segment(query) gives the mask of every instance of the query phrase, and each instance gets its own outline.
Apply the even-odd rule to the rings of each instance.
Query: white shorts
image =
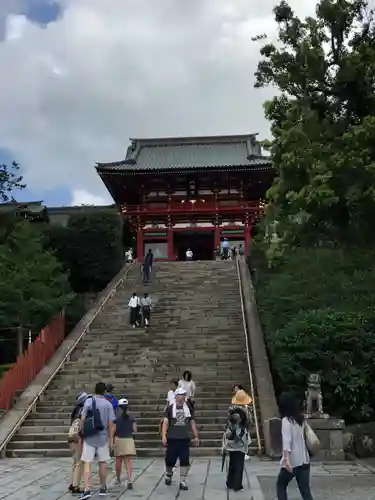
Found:
[[[82,452],[81,461],[89,463],[93,462],[96,454],[97,458],[97,462],[108,462],[110,459],[110,452],[108,443],[101,447],[95,447],[88,445],[84,440]]]

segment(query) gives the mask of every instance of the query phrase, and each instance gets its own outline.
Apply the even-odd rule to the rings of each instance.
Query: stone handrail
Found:
[[[272,457],[277,457],[280,455],[279,442],[279,414],[271,372],[257,308],[250,273],[245,260],[241,258],[238,263],[241,280],[245,315],[248,328],[247,328],[252,356],[252,363],[258,395],[259,405],[262,425],[263,429],[264,443],[266,454]],[[277,429],[274,430],[273,422],[276,422]]]
[[[42,399],[44,393],[57,374],[70,359],[70,356],[89,330],[91,325],[104,308],[108,301],[115,293],[120,285],[124,282],[127,277],[131,267],[128,265],[119,272],[99,295],[94,305],[83,317],[77,324],[71,333],[64,341],[48,363],[39,373],[22,394],[14,408],[8,411],[3,417],[1,421],[0,434],[0,457],[4,459],[6,452],[6,447],[26,419],[35,409],[37,402]]]

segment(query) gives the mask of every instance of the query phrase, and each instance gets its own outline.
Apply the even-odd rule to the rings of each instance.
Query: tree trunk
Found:
[[[21,356],[23,354],[24,350],[24,344],[23,331],[23,327],[21,326],[20,325],[17,329],[17,350],[18,356]]]

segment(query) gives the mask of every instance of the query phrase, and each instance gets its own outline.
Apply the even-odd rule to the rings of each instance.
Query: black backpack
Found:
[[[247,430],[248,425],[248,421],[246,411],[242,407],[236,406],[232,406],[229,408],[228,415],[227,430],[231,430],[231,434],[228,440],[234,441],[241,441]]]
[[[88,409],[83,425],[82,431],[82,435],[83,439],[93,436],[104,430],[104,426],[101,417],[100,412],[96,406],[96,401],[94,397],[92,399],[92,407]]]

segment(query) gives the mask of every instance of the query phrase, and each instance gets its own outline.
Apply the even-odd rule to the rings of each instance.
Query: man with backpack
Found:
[[[91,398],[86,400],[81,415],[81,424],[83,444],[81,461],[84,462],[84,491],[79,499],[84,500],[91,497],[90,484],[92,472],[92,463],[96,456],[99,464],[99,472],[100,484],[99,495],[103,496],[107,495],[107,484],[106,486],[108,468],[107,464],[110,458],[110,452],[113,446],[115,431],[115,415],[112,404],[105,398],[106,384],[100,381],[95,388],[95,393]]]

